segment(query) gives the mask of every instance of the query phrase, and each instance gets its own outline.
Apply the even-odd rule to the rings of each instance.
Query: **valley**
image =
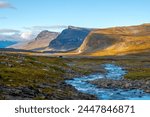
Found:
[[[62,56],[64,57],[56,56],[44,56],[14,53],[10,53],[1,51],[0,58],[0,93],[0,99],[43,99],[63,99],[61,100],[68,99],[72,100],[79,99],[98,99],[95,95],[80,92],[75,88],[68,84],[64,81],[74,78],[86,76],[92,74],[105,74],[106,72],[103,65],[106,64],[115,64],[120,66],[128,72],[123,77],[129,81],[125,84],[127,89],[140,89],[142,88],[145,92],[150,93],[150,88],[148,83],[150,83],[150,60],[149,62],[150,53],[148,52],[138,54],[134,54],[118,56],[112,56],[94,57],[72,56]],[[107,87],[105,87],[109,89],[109,85],[107,86],[107,83],[112,83],[113,86],[116,82],[104,80],[103,82],[105,82]],[[138,86],[135,87],[132,84],[132,82]],[[99,85],[98,82],[96,81],[96,85]],[[100,88],[105,86],[100,85]],[[126,87],[122,86],[123,90]],[[141,83],[137,82],[140,81]],[[117,86],[120,87],[121,89],[121,86]],[[94,81],[93,82],[95,85]]]
[[[36,38],[30,41],[25,43],[17,44],[4,48],[0,49],[0,99],[10,100],[14,99],[27,100],[74,100],[90,100],[101,99],[99,100],[116,99],[126,100],[135,99],[150,99],[150,52],[150,24],[141,24],[143,25],[131,26],[115,27],[103,29],[94,29],[69,26],[60,33],[45,30],[39,33]],[[112,72],[107,69],[106,65],[111,66]],[[119,77],[114,77],[120,73]],[[121,74],[123,70],[125,73]]]

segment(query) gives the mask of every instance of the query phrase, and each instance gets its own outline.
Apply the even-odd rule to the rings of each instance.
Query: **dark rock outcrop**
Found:
[[[91,30],[92,29],[81,28],[70,26],[69,25],[68,29],[63,30],[61,34],[54,40],[50,42],[49,47],[50,48],[52,48],[52,50],[60,50],[65,51],[75,49],[79,47],[82,43]]]

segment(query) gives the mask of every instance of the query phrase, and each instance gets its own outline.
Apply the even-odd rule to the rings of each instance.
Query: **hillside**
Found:
[[[58,33],[56,32],[50,32],[46,30],[44,31],[43,31],[39,34],[38,35],[35,39],[31,41],[25,42],[11,46],[10,48],[18,49],[31,50],[36,50],[47,47],[51,41],[57,37],[58,35]]]
[[[51,50],[60,51],[65,51],[75,49],[79,47],[83,42],[83,41],[87,35],[88,35],[91,30],[89,29],[76,27],[70,26],[69,25],[68,29],[63,30],[62,32],[55,40],[51,41],[50,45],[49,43],[49,48],[51,48]]]
[[[150,24],[142,24],[144,25],[134,26],[122,27],[118,27],[103,29],[98,29],[91,31],[91,32],[86,38],[83,43],[76,51],[78,54],[82,54],[95,56],[112,55],[120,55],[124,54],[141,52],[143,51],[150,50]]]

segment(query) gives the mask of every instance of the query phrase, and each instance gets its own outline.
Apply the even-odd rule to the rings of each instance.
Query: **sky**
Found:
[[[10,39],[27,40],[34,38],[40,31],[44,30],[57,31],[61,31],[69,25],[81,27],[96,28],[103,28],[116,26],[120,26],[137,25],[145,23],[150,23],[150,0],[0,0],[0,40]]]

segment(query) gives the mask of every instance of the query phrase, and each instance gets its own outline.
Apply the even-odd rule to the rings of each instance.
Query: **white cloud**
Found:
[[[5,8],[10,8],[14,9],[16,8],[9,3],[2,1],[0,1],[0,9]]]
[[[20,31],[19,30],[9,29],[0,29],[0,34],[11,33],[19,33]]]
[[[31,31],[26,31],[22,32],[18,30],[8,29],[0,29],[0,40],[18,40],[23,41],[33,39],[35,38],[37,34]]]
[[[0,34],[0,40],[14,40],[21,41],[20,35],[18,34],[10,34],[12,35],[4,34]]]
[[[33,33],[28,31],[29,32],[22,32],[20,36],[22,39],[29,40],[33,38]]]
[[[61,31],[69,26],[61,25],[54,25],[52,26],[38,26],[26,27],[22,27],[26,30],[30,30],[36,32],[40,32],[44,30],[57,31],[55,32]]]
[[[24,27],[24,28],[19,30],[11,29],[0,29],[0,40],[11,40],[9,39],[14,40],[18,40],[23,41],[35,39],[38,34],[42,31],[44,30],[48,30],[48,28],[51,32],[51,30],[54,31],[56,29],[57,32],[59,28],[60,30],[60,31],[64,29],[65,28],[67,28],[67,26],[61,25],[55,25],[53,26],[38,26],[28,27]]]

